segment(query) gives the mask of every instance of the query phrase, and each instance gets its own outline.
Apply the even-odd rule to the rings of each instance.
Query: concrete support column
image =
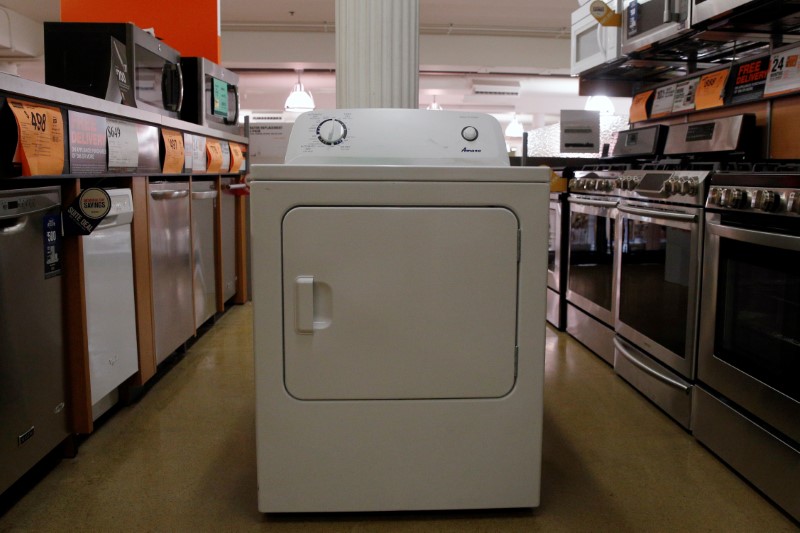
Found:
[[[419,0],[336,0],[336,88],[337,108],[418,108],[419,34]]]

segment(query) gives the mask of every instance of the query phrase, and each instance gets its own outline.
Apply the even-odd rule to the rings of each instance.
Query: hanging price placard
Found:
[[[656,90],[655,99],[653,103],[651,114],[651,118],[654,118],[670,114],[672,111],[674,100],[676,85],[673,84],[669,86],[660,88]]]
[[[764,94],[766,96],[772,96],[799,91],[800,89],[800,48],[794,48],[790,50],[773,54],[770,59],[770,64]]]
[[[206,138],[200,135],[193,135],[192,140],[192,148],[193,152],[192,159],[192,169],[193,173],[205,173],[207,167]]]
[[[131,123],[109,118],[107,121],[106,133],[106,137],[108,149],[108,167],[110,171],[136,172],[138,166],[139,148],[136,125]]]
[[[711,73],[702,76],[696,90],[695,101],[695,109],[700,110],[722,106],[724,102],[725,89],[730,69],[726,69]]]
[[[61,174],[64,169],[64,129],[61,112],[59,108],[36,104],[14,99],[7,100],[17,122],[18,138],[17,152],[24,176]]]
[[[676,84],[675,93],[673,100],[672,112],[693,111],[695,108],[695,101],[696,89],[699,79],[697,78],[693,78]]]
[[[649,100],[654,90],[650,90],[642,93],[636,94],[632,101],[631,107],[630,108],[629,119],[631,123],[647,120],[648,119],[647,106]]]
[[[207,173],[218,173],[221,169],[223,158],[222,149],[218,140],[208,139],[206,145],[208,160]]]
[[[238,143],[230,143],[231,158],[231,162],[230,173],[236,173],[240,171],[241,166],[244,159],[241,147]]]
[[[165,152],[162,172],[166,174],[169,173],[182,173],[185,160],[183,140],[182,133],[174,130],[162,129],[162,134],[164,142]]]
[[[221,169],[220,169],[222,173],[228,173],[230,168],[231,162],[231,155],[229,143],[226,141],[220,141],[220,145],[222,152],[222,158]]]

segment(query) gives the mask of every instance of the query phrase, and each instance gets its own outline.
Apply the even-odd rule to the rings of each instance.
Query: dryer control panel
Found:
[[[454,166],[508,166],[509,162],[502,130],[498,121],[488,114],[451,111],[434,111],[410,109],[354,109],[350,110],[330,110],[309,112],[299,116],[292,130],[285,160],[287,164],[394,165]]]

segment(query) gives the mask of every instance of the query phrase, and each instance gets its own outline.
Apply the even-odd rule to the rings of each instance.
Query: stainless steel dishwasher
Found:
[[[153,318],[155,334],[156,360],[159,364],[194,334],[191,233],[190,228],[190,197],[189,182],[152,182],[148,184],[148,202],[153,302]]]
[[[68,436],[65,402],[65,361],[63,344],[62,305],[60,189],[56,186],[18,190],[0,191],[0,494]]]
[[[235,203],[234,188],[244,188],[245,184],[235,184],[235,179],[230,177],[223,177],[222,181],[221,208],[221,241],[223,301],[226,302],[236,295],[236,283],[237,279],[236,266],[235,235]]]
[[[193,267],[194,306],[195,328],[199,327],[216,313],[216,273],[215,250],[215,210],[217,199],[216,183],[212,180],[193,180],[191,187],[191,203],[192,227]]]

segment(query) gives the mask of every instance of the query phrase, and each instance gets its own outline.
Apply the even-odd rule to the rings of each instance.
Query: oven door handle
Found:
[[[796,237],[748,229],[736,228],[724,225],[714,221],[707,220],[707,228],[711,234],[730,239],[760,245],[790,250],[800,250],[800,237]]]
[[[697,215],[691,214],[671,212],[656,210],[652,210],[623,205],[618,205],[618,211],[629,214],[645,216],[662,219],[689,222],[695,222],[697,219]]]
[[[598,207],[602,207],[611,208],[617,207],[618,202],[614,201],[610,201],[592,200],[573,198],[569,198],[569,202],[574,204]]]
[[[629,352],[627,348],[616,336],[613,341],[615,347],[619,352],[623,356],[632,364],[641,370],[666,384],[682,391],[683,392],[688,392],[690,387],[668,376],[664,375],[656,370],[648,366],[644,363],[638,360],[633,354]]]

